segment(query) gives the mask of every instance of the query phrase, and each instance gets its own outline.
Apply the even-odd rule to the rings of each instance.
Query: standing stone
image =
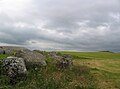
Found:
[[[11,85],[12,84],[15,84],[19,81],[25,79],[27,74],[27,71],[24,60],[23,58],[12,57],[8,57],[5,59],[3,59],[2,66],[3,74],[7,76],[10,80]]]

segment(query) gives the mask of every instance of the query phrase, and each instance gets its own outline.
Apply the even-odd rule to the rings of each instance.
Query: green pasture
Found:
[[[48,61],[48,66],[45,68],[37,67],[37,70],[34,69],[36,69],[35,67],[37,66],[34,66],[30,69],[28,71],[28,78],[13,86],[8,83],[8,79],[3,75],[0,75],[0,89],[120,89],[120,53],[104,52],[60,52],[63,54],[69,54],[73,55],[74,60],[73,61],[73,65],[74,65],[72,69],[61,70],[57,70],[54,64],[53,65],[51,61]],[[1,60],[9,55],[0,55],[0,60]],[[48,57],[47,59],[49,59]]]

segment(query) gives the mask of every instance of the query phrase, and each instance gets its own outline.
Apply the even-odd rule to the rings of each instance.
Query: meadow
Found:
[[[120,53],[104,52],[64,52],[62,53],[69,54],[73,55],[76,59],[74,61],[74,65],[82,65],[87,66],[91,68],[91,72],[95,77],[95,79],[96,77],[98,81],[98,85],[97,87],[101,89],[120,89]]]
[[[21,81],[15,85],[14,86],[9,84],[8,79],[8,78],[1,74],[0,75],[0,89],[120,89],[120,53],[104,52],[60,52],[63,54],[70,54],[72,55],[74,59],[73,61],[73,65],[72,69],[68,69],[58,70],[55,65],[51,62],[49,58],[47,58],[48,62],[48,66],[43,68],[33,65],[28,71],[28,76],[26,80]],[[9,55],[0,55],[0,60],[1,60],[7,56]]]

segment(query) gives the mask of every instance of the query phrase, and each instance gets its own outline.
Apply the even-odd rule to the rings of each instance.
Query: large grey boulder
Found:
[[[23,58],[12,57],[8,57],[4,59],[3,58],[2,67],[2,71],[3,69],[2,73],[8,77],[10,81],[11,84],[14,84],[21,80],[26,78],[27,72],[27,71],[24,60]]]
[[[5,54],[12,55],[16,54],[14,53],[20,50],[22,50],[27,51],[25,50],[29,51],[30,51],[30,50],[23,47],[13,46],[0,46],[0,54]]]
[[[70,68],[71,69],[73,65],[73,60],[72,56],[64,55],[63,56],[62,54],[61,59],[56,59],[55,62],[56,60],[56,64],[57,68],[62,69]]]
[[[73,64],[73,57],[71,55],[65,54],[61,54],[58,52],[50,52],[52,53],[48,54],[48,58],[49,57],[53,59],[53,63],[55,63],[56,67],[60,69],[72,68]]]
[[[62,58],[62,55],[58,52],[52,51],[54,52],[51,52],[46,56],[53,59],[58,60]]]
[[[21,51],[23,50],[16,52],[15,56],[18,57],[24,58],[25,60],[26,66],[33,64],[34,66],[34,64],[42,66],[46,66],[47,64],[45,60],[45,56],[44,56],[41,54],[37,52],[31,51]]]
[[[44,55],[46,54],[46,51],[34,50],[32,51],[37,52]]]

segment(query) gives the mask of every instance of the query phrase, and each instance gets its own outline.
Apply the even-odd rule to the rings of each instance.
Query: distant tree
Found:
[[[114,53],[111,51],[106,50],[108,51],[99,51],[101,52],[105,52]]]

